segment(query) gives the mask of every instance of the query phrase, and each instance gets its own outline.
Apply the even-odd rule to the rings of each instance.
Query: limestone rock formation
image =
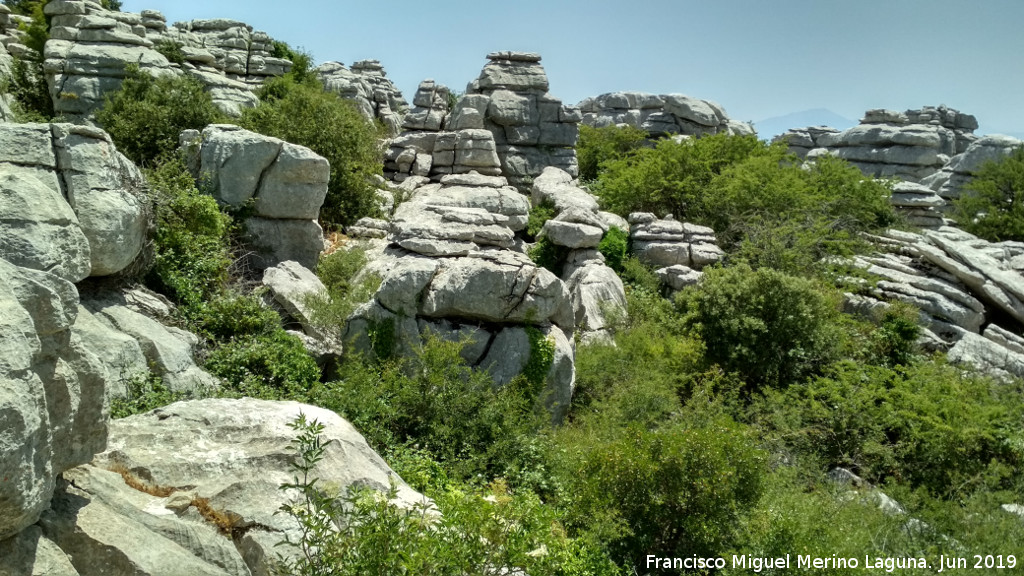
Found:
[[[403,119],[409,111],[409,105],[399,90],[387,77],[382,65],[377,60],[362,60],[354,63],[349,69],[339,62],[327,62],[316,68],[315,73],[323,83],[325,88],[355,102],[358,108],[368,120],[380,120],[388,129],[393,137],[401,131]]]
[[[820,127],[791,130],[775,138],[789,144],[798,155],[812,159],[818,155],[828,153],[849,161],[868,175],[878,177],[895,177],[915,182],[938,172],[954,155],[964,152],[977,137],[972,132],[978,128],[977,120],[972,116],[943,106],[900,112],[879,109],[867,111],[859,126],[840,132]]]
[[[717,241],[714,231],[710,228],[693,224],[680,222],[669,215],[660,220],[652,213],[634,213],[629,216],[633,249],[640,260],[657,267],[686,266],[696,270],[702,270],[705,266],[718,262],[724,257],[724,253],[717,245]]]
[[[252,91],[268,78],[286,73],[291,67],[290,60],[272,57],[272,38],[243,23],[226,19],[192,21],[168,26],[162,14],[149,10],[138,14],[106,10],[93,0],[55,0],[47,3],[45,13],[51,20],[51,38],[45,46],[45,68],[56,112],[70,119],[89,119],[103,102],[104,94],[118,89],[125,76],[127,64],[136,64],[142,70],[156,75],[187,74],[202,82],[218,106],[226,113],[237,115],[242,108],[255,106],[259,101]]]
[[[3,433],[0,437],[0,469],[4,472],[0,486],[0,541],[14,536],[35,522],[49,505],[57,474],[91,460],[94,454],[105,449],[107,440],[104,372],[98,360],[71,329],[77,314],[78,294],[73,284],[53,274],[20,267],[0,258],[0,412],[3,416]]]
[[[278,311],[288,332],[302,340],[308,351],[317,359],[320,366],[325,367],[328,361],[340,358],[343,347],[337,334],[318,325],[312,321],[314,312],[312,300],[318,298],[326,302],[328,297],[326,287],[313,272],[294,261],[286,261],[264,271],[262,283],[267,290],[267,303]]]
[[[251,262],[256,269],[263,269],[288,260],[293,260],[308,268],[313,268],[323,247],[323,232],[316,220],[327,192],[330,169],[328,161],[306,148],[248,131],[232,125],[210,125],[201,132],[187,131],[182,133],[181,140],[190,166],[197,178],[208,183],[215,198],[223,205],[240,208],[253,201],[253,214],[244,221],[246,235],[256,251]]]
[[[999,135],[989,135],[980,138],[974,142],[961,154],[955,156],[938,172],[923,179],[922,183],[928,186],[943,198],[951,200],[958,198],[961,194],[964,185],[979,172],[982,166],[989,162],[996,162],[1008,156],[1013,150],[1024,146],[1024,142],[1012,137]]]
[[[143,250],[150,218],[141,172],[116,150],[108,135],[99,129],[65,124],[0,124],[0,195],[4,200],[0,207],[4,216],[0,221],[0,257],[29,268],[51,271],[65,279],[77,282],[89,276],[108,276],[122,271],[131,265]]]
[[[489,61],[478,79],[470,83],[464,96],[450,109],[450,89],[429,79],[421,83],[414,101],[415,107],[405,118],[403,126],[406,131],[391,141],[385,168],[391,179],[399,183],[412,176],[430,177],[436,181],[447,174],[464,174],[472,171],[486,176],[502,176],[523,192],[529,191],[532,181],[550,166],[560,168],[575,177],[578,172],[574,147],[578,138],[579,109],[567,106],[548,93],[548,80],[537,53],[500,52],[488,55]]]
[[[910,182],[898,182],[893,185],[889,203],[906,219],[908,225],[922,228],[935,229],[952,223],[944,217],[944,210],[948,208],[946,200],[933,192],[931,188],[921,184]]]
[[[67,554],[79,574],[94,574],[111,571],[154,576],[172,574],[245,576],[270,573],[277,553],[288,553],[289,549],[275,546],[287,536],[296,539],[300,527],[290,516],[276,512],[299,495],[294,491],[281,491],[280,484],[293,481],[294,431],[287,425],[301,414],[326,426],[322,439],[331,442],[313,473],[322,486],[331,485],[344,492],[350,486],[363,486],[386,492],[393,483],[398,490],[396,504],[408,507],[424,501],[422,496],[409,488],[370,447],[350,424],[331,411],[292,402],[273,402],[250,399],[179,402],[147,414],[110,422],[109,448],[91,463],[66,472],[50,508],[39,522],[46,541],[54,543]],[[229,523],[230,531],[225,538],[210,521],[213,510]]]
[[[578,105],[583,114],[582,122],[588,126],[599,127],[623,124],[644,130],[653,138],[674,135],[698,136],[722,133],[740,135],[747,135],[756,133],[751,124],[730,119],[723,108],[716,103],[679,94],[668,94],[658,95],[640,92],[614,92],[586,99]]]
[[[1020,330],[1024,322],[1024,243],[1014,242],[990,243],[953,227],[943,227],[917,234],[890,230],[883,235],[871,238],[879,249],[878,254],[853,258],[853,263],[879,279],[861,294],[846,294],[848,311],[869,311],[891,301],[907,302],[920,309],[922,322],[932,333],[927,335],[932,345],[941,349],[958,348],[958,354],[951,354],[951,359],[967,361],[985,368],[994,366],[1006,373],[1017,374],[1015,355],[1024,353],[1020,337],[1006,329]]]

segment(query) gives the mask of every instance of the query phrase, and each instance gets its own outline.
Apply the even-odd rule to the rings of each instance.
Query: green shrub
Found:
[[[382,173],[382,152],[378,143],[381,133],[378,127],[364,118],[352,102],[326,90],[314,80],[300,82],[288,77],[272,83],[261,92],[262,102],[257,108],[244,110],[240,123],[248,129],[309,148],[329,161],[331,169],[327,196],[321,212],[321,223],[331,227],[350,224],[362,217],[377,214],[378,210],[374,177]]]
[[[893,369],[844,361],[830,377],[810,380],[804,385],[766,394],[764,404],[754,408],[790,450],[814,459],[824,470],[838,465],[850,468],[870,482],[904,482],[915,488],[923,488],[933,495],[954,499],[974,491],[992,472],[1001,467],[1017,470],[1024,462],[1024,438],[1018,425],[1024,415],[1021,383],[998,385],[987,379],[962,374],[957,368],[933,360]]]
[[[597,179],[603,164],[610,161],[619,159],[636,149],[642,147],[649,140],[646,132],[638,128],[630,126],[612,126],[597,128],[581,123],[579,141],[576,148],[579,166],[579,175],[582,181],[592,181]]]
[[[152,371],[131,378],[125,382],[126,394],[125,398],[111,398],[110,417],[116,419],[148,412],[156,408],[182,400],[193,398],[195,394],[188,394],[181,392],[173,392],[165,386],[161,377]]]
[[[529,248],[527,253],[531,260],[537,265],[548,270],[557,276],[561,276],[562,270],[566,262],[570,251],[568,248],[554,244],[549,238],[545,237],[536,241],[533,246]]]
[[[190,326],[195,333],[215,342],[224,343],[240,337],[266,335],[281,329],[281,322],[278,313],[265,305],[256,294],[245,295],[227,291],[212,296],[210,300],[202,303],[189,310]]]
[[[707,269],[700,287],[691,287],[681,295],[688,310],[688,321],[697,331],[705,343],[707,360],[739,375],[754,389],[764,386],[789,385],[815,373],[835,359],[839,338],[835,322],[838,315],[838,299],[834,291],[827,291],[812,281],[794,277],[766,268],[752,271],[746,264],[731,268]]]
[[[275,399],[285,398],[303,400],[319,382],[320,370],[299,339],[286,333],[282,329],[270,333],[251,336],[242,336],[224,344],[211,352],[204,366],[210,373],[223,379],[229,388],[244,395],[260,398]]]
[[[200,82],[192,77],[167,75],[156,77],[140,70],[133,63],[126,68],[127,75],[118,91],[106,95],[104,106],[96,113],[96,120],[111,136],[120,151],[138,165],[149,166],[177,150],[181,131],[188,129],[200,130],[207,125],[224,121],[224,117]]]
[[[612,225],[604,235],[598,246],[600,253],[604,255],[606,264],[618,273],[623,272],[624,262],[627,255],[628,245],[628,232],[622,230]]]
[[[1024,147],[1020,147],[1007,157],[999,162],[990,162],[984,165],[977,174],[966,186],[960,197],[954,201],[955,211],[958,222],[966,231],[991,241],[1024,241]]]
[[[186,62],[183,46],[180,42],[168,39],[164,39],[159,41],[154,45],[153,49],[165,57],[169,62],[180,65],[182,65]]]
[[[545,223],[556,216],[556,210],[554,204],[549,201],[545,201],[535,206],[533,206],[530,211],[528,217],[527,229],[526,229],[528,237],[535,238],[541,231]]]
[[[678,424],[651,430],[639,425],[631,425],[619,432],[580,430],[564,449],[559,471],[565,483],[564,504],[569,510],[570,525],[605,543],[613,558],[627,566],[644,567],[644,557],[649,554],[665,557],[714,556],[734,542],[736,528],[745,510],[758,501],[765,472],[764,459],[750,434],[726,419],[712,425],[695,427]]]
[[[221,290],[227,282],[228,270],[231,262],[229,244],[230,217],[223,213],[211,196],[202,194],[180,160],[174,158],[146,172],[154,198],[156,229],[154,239],[155,263],[147,278],[147,285],[168,296],[176,302],[189,308],[199,308]]]

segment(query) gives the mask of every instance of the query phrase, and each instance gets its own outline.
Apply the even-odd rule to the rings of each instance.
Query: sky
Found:
[[[753,122],[810,109],[826,109],[855,121],[871,108],[905,109],[944,105],[978,116],[980,133],[1024,133],[1024,0],[420,0],[353,1],[347,0],[123,0],[123,11],[160,10],[169,22],[220,17],[239,20],[313,54],[315,62],[338,61],[347,65],[362,59],[379,59],[390,77],[410,102],[418,82],[429,77],[458,91],[479,74],[489,52],[503,50],[540,52],[549,78],[551,94],[570,104],[606,92],[630,90],[658,93],[679,93],[719,102],[733,119]]]

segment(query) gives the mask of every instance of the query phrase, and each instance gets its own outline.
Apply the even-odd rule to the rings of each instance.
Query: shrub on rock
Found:
[[[991,162],[983,166],[974,179],[967,184],[964,192],[954,203],[959,224],[970,233],[994,242],[1011,240],[1016,241],[1024,241],[1024,146],[1016,150],[1007,158],[997,163]]]

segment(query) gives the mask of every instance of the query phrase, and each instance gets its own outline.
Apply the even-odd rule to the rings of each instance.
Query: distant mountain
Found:
[[[821,108],[796,112],[755,122],[755,127],[759,136],[763,139],[769,140],[773,137],[783,133],[792,128],[798,128],[821,125],[834,127],[840,130],[845,130],[858,124],[858,122],[844,117],[830,110]]]

